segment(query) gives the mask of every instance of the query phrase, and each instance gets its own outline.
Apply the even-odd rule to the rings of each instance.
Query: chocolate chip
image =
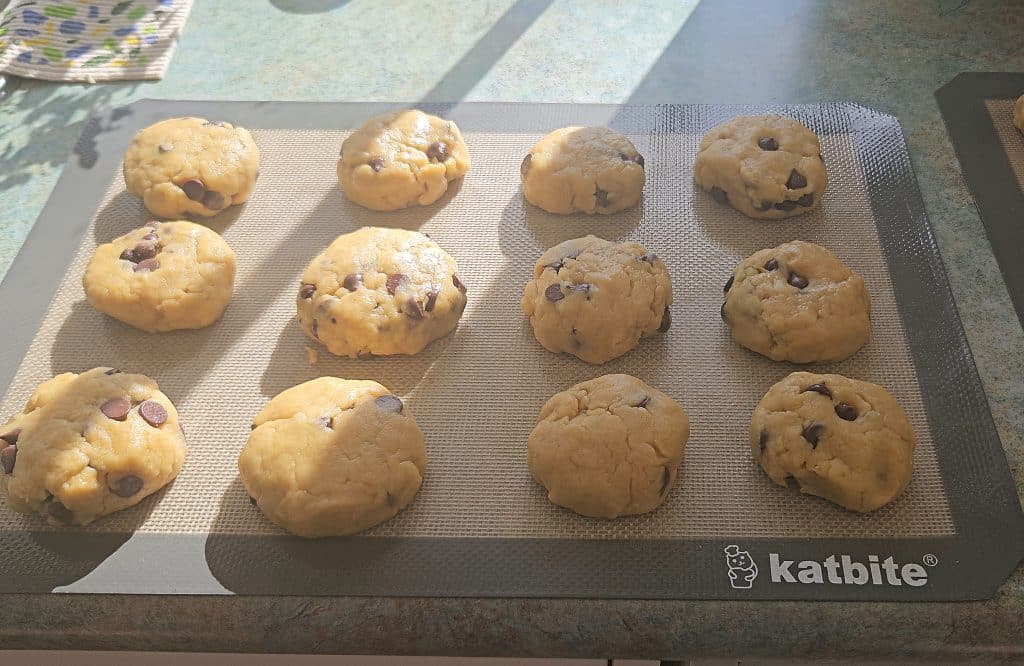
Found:
[[[596,201],[596,205],[599,207],[606,207],[609,205],[608,192],[601,189],[597,188],[595,193]]]
[[[159,251],[158,243],[151,241],[144,241],[137,244],[132,251],[133,256],[131,260],[138,262],[155,257]]]
[[[430,312],[434,309],[438,295],[439,295],[437,291],[428,291],[424,309],[426,312]]]
[[[203,206],[211,210],[220,210],[225,207],[226,203],[225,197],[221,193],[211,190],[206,192],[203,198]]]
[[[428,158],[443,162],[448,156],[448,144],[443,141],[438,141],[430,144],[427,150],[427,154]]]
[[[20,435],[23,429],[21,428],[16,428],[1,435],[0,434],[0,439],[12,445],[17,443]]]
[[[108,376],[109,376],[121,373],[122,371],[118,369],[112,368],[107,370],[104,374]]]
[[[189,199],[195,201],[201,201],[205,195],[206,191],[204,184],[198,180],[193,179],[185,182],[181,185],[181,188]]]
[[[46,510],[48,514],[58,522],[65,524],[70,524],[73,519],[73,513],[64,505],[62,503],[51,497],[46,504]]]
[[[785,484],[790,488],[796,490],[801,490],[801,486],[798,480],[794,476],[790,475],[785,478]]]
[[[142,237],[142,241],[155,241],[159,240],[158,235],[154,232],[149,232]]]
[[[801,391],[801,393],[808,392],[814,392],[825,396],[831,399],[832,398],[832,394],[829,388],[823,383],[816,383],[809,386]]]
[[[640,408],[645,408],[650,402],[650,396],[644,396],[640,401],[635,407]]]
[[[453,284],[456,288],[463,292],[467,292],[467,287],[462,281],[457,274],[453,274],[452,278]]]
[[[375,172],[380,172],[384,167],[385,162],[383,158],[379,157],[374,157],[369,159],[367,163],[371,168]]]
[[[546,265],[545,268],[549,268],[553,269],[556,273],[562,269],[564,265],[564,260],[558,260],[560,261],[550,264]]]
[[[671,328],[672,318],[670,310],[666,308],[663,314],[661,322],[659,326],[658,331],[663,333],[668,331]]]
[[[763,137],[758,140],[758,145],[762,150],[769,151],[775,151],[779,149],[779,145],[776,139],[772,137]]]
[[[520,168],[521,175],[524,179],[532,166],[532,154],[528,153],[523,160]]]
[[[250,426],[250,430],[254,430],[257,428],[257,424],[253,423],[251,423]]]
[[[374,401],[376,407],[384,412],[395,413],[401,413],[403,409],[403,403],[396,395],[385,395],[376,398]]]
[[[148,400],[139,405],[139,414],[148,424],[154,427],[158,427],[167,421],[168,414],[165,408],[159,403],[152,400]]]
[[[710,191],[710,193],[714,200],[722,204],[727,204],[729,199],[727,193],[721,188],[717,186],[713,186]]]
[[[794,201],[787,200],[775,204],[774,207],[776,209],[788,212],[793,210],[797,207],[797,203]]]
[[[17,447],[12,444],[0,448],[0,466],[5,474],[9,474],[13,473],[17,454]]]
[[[255,506],[257,505],[257,501],[255,497],[249,496],[249,500],[251,505]]]
[[[135,272],[150,272],[159,268],[160,264],[158,260],[154,258],[150,258],[139,262],[134,268]]]
[[[402,305],[402,312],[412,319],[415,320],[421,320],[423,317],[423,312],[417,300],[413,297],[409,297]]]
[[[724,293],[728,293],[734,283],[734,275],[730,275],[729,279],[727,281],[724,286]]]
[[[312,284],[301,284],[299,292],[299,296],[304,299],[309,299],[313,296],[316,291],[316,285]]]
[[[620,153],[620,157],[623,161],[634,162],[643,168],[645,164],[645,161],[642,155],[638,153],[635,157],[631,157],[624,153]]]
[[[803,438],[811,444],[812,448],[816,448],[820,438],[825,429],[823,425],[819,424],[811,424],[802,431]]]
[[[139,492],[143,488],[144,484],[143,480],[138,476],[133,474],[129,474],[112,483],[108,479],[108,485],[111,491],[116,495],[123,498],[131,497]]]
[[[331,417],[327,416],[322,416],[317,421],[319,425],[323,428],[328,429],[332,427],[332,421]]]
[[[796,273],[790,273],[787,280],[789,284],[799,289],[802,289],[808,286],[809,282],[806,278]]]
[[[727,320],[725,305],[727,305],[723,302],[720,309],[720,316],[722,320]]]
[[[119,256],[120,259],[130,261],[134,263],[135,259],[134,258],[134,251],[131,249],[125,249]]]
[[[773,206],[772,202],[767,201],[763,201],[756,206],[756,210],[764,212],[770,210]]]
[[[363,278],[362,274],[347,274],[343,281],[343,287],[349,291],[356,291],[363,283]]]
[[[661,483],[661,488],[658,495],[665,495],[668,491],[670,487],[671,477],[671,472],[669,466],[663,466],[662,478]]]
[[[798,205],[804,207],[809,207],[813,206],[814,200],[814,194],[809,192],[798,199],[797,202]]]
[[[650,253],[639,256],[639,260],[642,261],[653,264],[657,261],[658,257],[655,253]]]
[[[126,417],[131,408],[131,403],[128,399],[122,398],[115,398],[106,401],[100,406],[100,410],[104,415],[113,420],[123,421]]]
[[[401,286],[411,281],[408,275],[399,273],[400,274],[391,274],[387,276],[386,283],[386,289],[390,295],[394,295]]]
[[[786,183],[787,189],[794,190],[804,188],[807,184],[807,180],[802,174],[795,169],[793,169]]]
[[[858,410],[853,406],[846,403],[840,403],[835,406],[835,413],[841,418],[848,421],[854,421],[858,416]]]
[[[779,266],[777,259],[771,258],[764,266],[765,270],[772,271],[777,270]]]
[[[589,298],[589,292],[592,285],[585,283],[580,284],[570,284],[565,287],[570,293],[575,292],[585,295]]]
[[[171,151],[172,149],[172,145],[168,144],[159,144],[158,147],[158,151],[161,153],[166,153]]]
[[[768,433],[766,429],[761,429],[759,437],[759,450],[762,455],[765,452],[768,440]]]
[[[554,302],[564,299],[565,297],[564,293],[563,293],[559,284],[552,284],[546,288],[545,293],[547,300]]]

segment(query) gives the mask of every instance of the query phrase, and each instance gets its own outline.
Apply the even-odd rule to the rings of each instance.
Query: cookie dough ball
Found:
[[[802,214],[818,206],[827,184],[826,171],[818,138],[810,129],[793,119],[775,115],[737,117],[711,130],[702,140],[694,166],[694,175],[697,185],[709,192],[717,202],[730,205],[751,218],[778,219]]]
[[[407,230],[366,227],[340,237],[310,263],[304,274],[297,296],[299,323],[308,336],[323,343],[331,352],[339,356],[360,357],[371,355],[416,354],[432,341],[448,334],[456,328],[467,301],[465,285],[458,276],[456,261],[425,235]]]
[[[205,227],[186,221],[159,222],[155,221],[97,248],[85,271],[83,283],[87,299],[97,310],[144,331],[155,332],[202,328],[215,322],[222,314],[231,299],[235,272],[235,254],[220,235]]]
[[[779,485],[793,485],[803,493],[821,497],[854,511],[869,512],[885,505],[901,494],[911,479],[916,435],[897,401],[882,386],[837,375],[798,372],[790,375],[770,388],[754,411],[749,432],[749,439],[753,456],[772,480]]]
[[[96,368],[81,374],[64,373],[42,383],[29,399],[25,409],[0,428],[0,480],[5,485],[8,504],[15,512],[39,513],[53,525],[85,525],[102,516],[133,506],[170,482],[179,473],[187,448],[174,405],[151,378],[108,368]]]
[[[137,133],[125,155],[123,171],[128,192],[142,198],[147,209],[155,215],[167,218],[189,216],[212,217],[232,205],[246,202],[253,191],[259,171],[259,153],[249,131],[224,122],[188,117],[161,121]]]
[[[1015,102],[1013,110],[1013,117],[1015,126],[1024,134],[1024,95],[1022,95]]]
[[[672,288],[667,268],[659,258],[636,243],[614,243],[592,236],[562,242],[546,251],[536,263],[532,280],[527,283],[521,302],[522,311],[529,317],[537,340],[549,351],[570,353],[589,363],[601,364],[624,354],[636,346],[641,337],[667,331],[671,323]]]
[[[318,537],[354,534],[390,519],[410,503],[420,487],[427,463],[423,435],[400,399],[376,382],[323,377],[289,388],[272,399],[255,418],[252,431],[238,461],[241,480],[260,510],[274,523],[301,537]]]
[[[668,396],[633,376],[614,374],[586,381],[553,396],[542,408],[539,422],[528,439],[528,465],[534,479],[546,488],[550,502],[590,517],[608,519],[651,511],[661,504],[674,484],[689,434],[689,423],[686,411]]]
[[[535,144],[523,161],[520,169],[524,196],[527,201],[551,213],[567,214],[576,212],[610,214],[635,206],[640,200],[645,182],[644,159],[625,135],[604,127],[566,127],[550,133]]]
[[[462,177],[470,168],[469,152],[456,123],[416,110],[404,110],[373,118],[343,142],[337,169],[340,184],[349,200],[372,210],[391,211],[415,205],[425,206],[434,203],[447,191],[448,183]]]
[[[867,342],[870,332],[870,300],[863,279],[822,246],[802,241],[795,241],[773,248],[759,251],[739,264],[725,286],[725,300],[721,312],[735,340],[743,346],[774,360],[801,363],[840,361],[854,354]]]

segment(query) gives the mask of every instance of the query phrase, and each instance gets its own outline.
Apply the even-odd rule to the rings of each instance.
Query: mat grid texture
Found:
[[[1024,134],[1013,123],[1013,108],[1015,100],[1011,99],[990,99],[985,101],[985,106],[989,113],[995,130],[1012,169],[1022,190],[1024,190]]]

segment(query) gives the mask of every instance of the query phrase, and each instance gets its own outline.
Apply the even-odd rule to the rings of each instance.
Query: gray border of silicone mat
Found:
[[[61,585],[74,592],[113,593],[472,597],[549,597],[667,599],[953,600],[990,598],[1024,555],[1024,517],[928,223],[898,120],[849,102],[785,107],[541,105],[464,103],[456,105],[418,104],[424,110],[452,117],[467,131],[548,131],[553,110],[577,124],[611,124],[628,116],[629,132],[701,132],[738,113],[777,112],[790,114],[817,129],[826,111],[843,121],[831,130],[852,133],[908,336],[956,529],[952,537],[883,540],[817,539],[612,540],[355,537],[310,541],[284,536],[181,535],[36,532],[0,535],[2,550],[19,554],[6,560],[0,592],[46,593]],[[7,387],[33,337],[62,275],[52,268],[72,257],[134,131],[165,117],[191,115],[224,118],[252,128],[352,128],[368,117],[403,104],[144,101],[114,110],[91,120],[43,211],[0,288],[8,344],[0,347],[0,386]],[[818,560],[843,553],[866,563],[870,555],[892,556],[900,563],[930,561],[926,586],[855,585],[771,583],[768,553],[790,560]],[[734,542],[749,552],[761,570],[750,590],[733,590],[729,584],[722,548]],[[699,126],[683,126],[695,116]]]

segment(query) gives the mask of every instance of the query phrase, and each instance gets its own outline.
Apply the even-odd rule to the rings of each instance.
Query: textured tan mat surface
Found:
[[[335,164],[344,131],[255,130],[262,155],[262,174],[251,202],[210,222],[239,254],[235,297],[222,321],[206,330],[149,335],[98,314],[85,301],[79,279],[94,248],[149,219],[117,174],[72,264],[53,268],[68,272],[0,409],[0,419],[20,409],[35,385],[56,373],[108,365],[153,376],[179,408],[190,448],[183,470],[173,486],[128,511],[101,520],[85,530],[193,533],[278,534],[248,501],[237,479],[236,461],[254,415],[276,392],[319,375],[376,379],[403,396],[425,434],[430,462],[423,489],[408,510],[368,534],[395,536],[635,538],[727,537],[904,537],[950,535],[954,530],[911,359],[852,141],[845,135],[822,136],[831,181],[821,210],[783,223],[756,223],[692,190],[690,169],[700,138],[696,133],[631,136],[646,159],[648,179],[642,208],[611,217],[551,216],[524,203],[519,189],[518,164],[538,134],[467,133],[474,167],[438,205],[395,213],[373,213],[348,203],[336,183]],[[865,517],[773,485],[750,457],[746,436],[751,411],[767,387],[795,368],[759,357],[733,344],[719,315],[723,284],[736,262],[754,251],[797,238],[828,246],[865,278],[873,298],[873,337],[866,348],[844,363],[814,367],[883,384],[902,402],[919,437],[913,482],[900,500]],[[551,505],[531,479],[525,463],[526,439],[549,395],[579,381],[613,371],[634,374],[679,400],[689,412],[693,429],[679,481],[657,512],[610,522],[582,518]],[[469,304],[458,331],[416,356],[361,361],[335,358],[321,348],[316,366],[307,361],[307,341],[295,322],[294,298],[304,266],[336,236],[364,225],[418,227],[454,255],[469,289]],[[588,233],[611,239],[635,239],[663,258],[671,271],[675,296],[672,330],[602,367],[542,350],[517,306],[536,257],[549,245]],[[0,530],[48,529],[40,520],[0,509]]]
[[[1016,100],[1008,99],[985,100],[985,105],[991,117],[997,135],[1005,151],[1010,164],[1022,190],[1024,190],[1024,135],[1015,126],[1013,120],[1013,107]]]

